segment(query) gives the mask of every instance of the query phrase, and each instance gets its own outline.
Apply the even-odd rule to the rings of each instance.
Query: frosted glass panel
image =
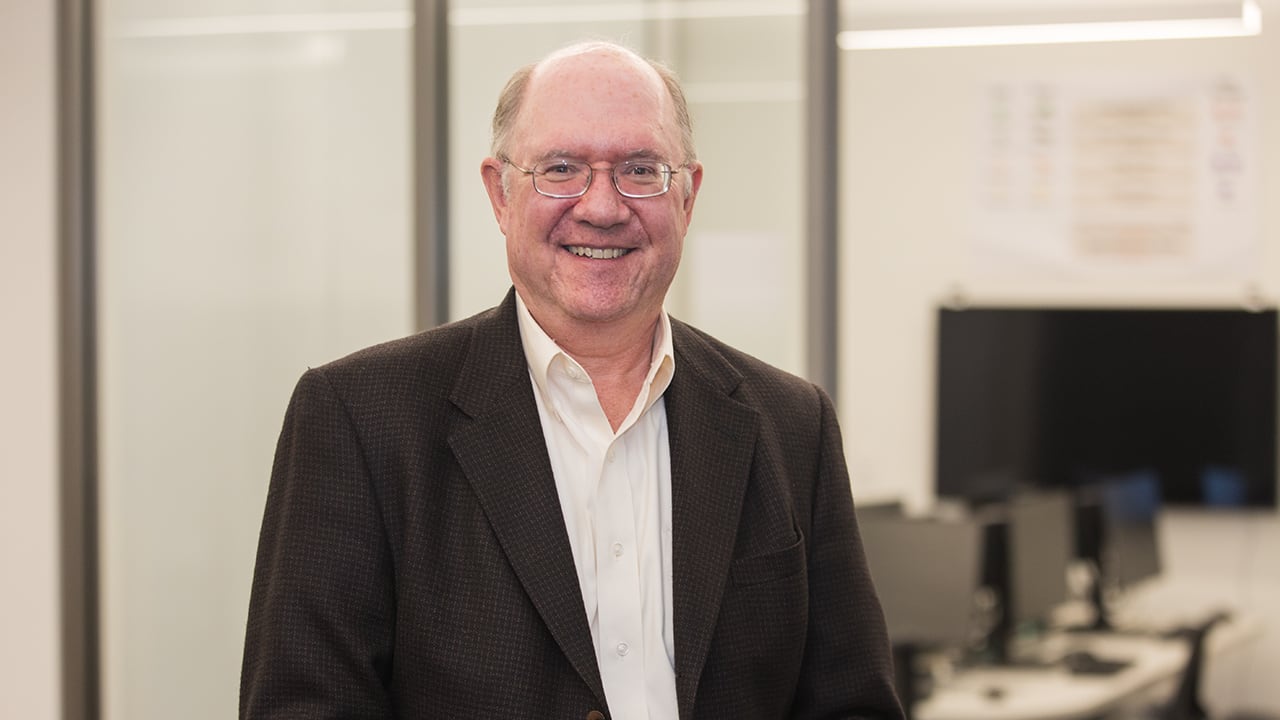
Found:
[[[707,169],[686,243],[684,261],[667,303],[672,314],[780,367],[801,374],[805,365],[803,194],[803,3],[790,2],[695,3],[583,2],[536,8],[526,3],[456,0],[450,16],[451,48],[451,316],[461,318],[495,304],[509,286],[503,241],[480,182],[479,161],[488,154],[490,117],[501,87],[514,69],[574,40],[603,38],[621,41],[672,66],[684,80],[693,118],[700,159]],[[768,172],[767,183],[758,181],[759,172]]]
[[[292,385],[304,370],[374,342],[406,334],[412,329],[410,15],[405,2],[268,2],[115,0],[101,3],[98,54],[102,556],[105,717],[109,720],[223,719],[234,716],[252,566],[275,442]]]

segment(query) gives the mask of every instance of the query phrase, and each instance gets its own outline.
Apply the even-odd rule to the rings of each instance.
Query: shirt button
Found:
[[[613,555],[616,557],[620,557],[623,555],[624,549],[623,545],[619,542],[614,542],[612,546]]]
[[[615,460],[616,454],[615,450],[611,449],[607,452],[606,459],[608,463],[613,463]]]
[[[624,642],[617,643],[616,650],[617,654],[621,657],[625,657],[629,652],[630,648],[628,643]]]

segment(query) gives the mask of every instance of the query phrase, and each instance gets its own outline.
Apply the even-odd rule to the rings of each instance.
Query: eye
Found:
[[[662,163],[646,161],[630,161],[621,166],[620,171],[623,176],[631,180],[648,182],[659,179],[665,167]]]
[[[568,180],[580,176],[584,171],[584,166],[577,162],[566,160],[555,160],[539,164],[535,170],[540,175],[553,182]]]

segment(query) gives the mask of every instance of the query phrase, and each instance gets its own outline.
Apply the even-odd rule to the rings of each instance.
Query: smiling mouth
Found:
[[[631,252],[631,249],[621,248],[593,248],[581,246],[567,246],[564,248],[576,256],[594,259],[614,259],[619,258]]]

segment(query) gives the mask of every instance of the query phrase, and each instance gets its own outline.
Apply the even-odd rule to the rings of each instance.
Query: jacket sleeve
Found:
[[[250,602],[241,680],[240,719],[245,720],[284,718],[392,718],[388,692],[395,607],[391,557],[361,440],[345,406],[320,370],[310,370],[299,381],[287,411],[276,452],[262,526]]]
[[[793,718],[815,719],[854,718],[870,720],[903,720],[904,714],[894,690],[892,658],[882,610],[877,599],[857,529],[840,431],[833,406],[827,394],[817,389],[821,410],[820,467],[813,491],[809,545],[810,620],[804,660],[793,706]]]

